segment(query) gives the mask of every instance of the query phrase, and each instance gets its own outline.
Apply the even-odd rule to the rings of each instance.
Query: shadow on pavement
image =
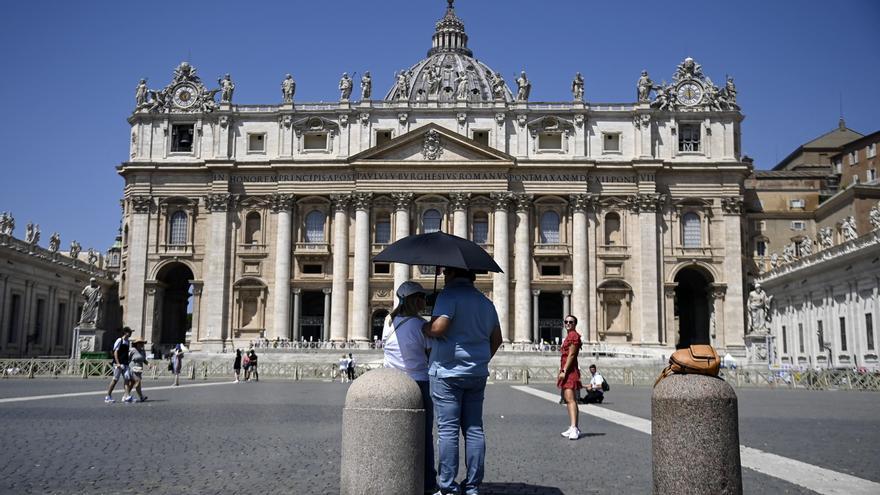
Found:
[[[564,492],[558,488],[519,483],[482,483],[480,486],[480,494],[495,495],[564,495]]]

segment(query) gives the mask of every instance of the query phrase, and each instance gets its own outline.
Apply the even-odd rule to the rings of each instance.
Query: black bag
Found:
[[[169,360],[168,365],[168,371],[173,371],[173,365],[171,360]]]
[[[604,392],[608,392],[610,389],[610,387],[607,381],[603,376],[603,381],[601,387],[602,391]]]

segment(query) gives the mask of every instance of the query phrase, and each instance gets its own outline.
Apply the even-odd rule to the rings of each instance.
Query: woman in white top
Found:
[[[400,285],[396,291],[399,303],[392,311],[389,316],[392,324],[386,325],[383,331],[384,367],[397,369],[405,373],[413,379],[421,390],[425,412],[425,493],[433,493],[436,489],[436,472],[434,460],[433,435],[433,403],[430,395],[428,373],[428,356],[431,346],[430,341],[422,332],[422,327],[425,321],[419,314],[426,307],[426,291],[418,282],[408,281]]]

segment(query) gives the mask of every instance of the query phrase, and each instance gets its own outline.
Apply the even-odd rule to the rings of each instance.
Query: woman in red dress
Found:
[[[561,366],[557,380],[557,386],[562,390],[564,399],[566,403],[571,426],[565,431],[561,435],[571,440],[577,440],[580,436],[580,431],[578,427],[578,418],[579,412],[577,402],[578,391],[582,386],[577,357],[582,344],[580,336],[576,330],[577,318],[571,315],[564,317],[564,324],[567,334],[561,346]]]

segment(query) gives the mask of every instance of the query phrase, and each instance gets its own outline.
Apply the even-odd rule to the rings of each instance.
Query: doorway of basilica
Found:
[[[385,318],[389,313],[389,311],[385,309],[379,309],[373,312],[371,320],[371,333],[370,337],[372,343],[381,340],[383,331]]]
[[[710,292],[713,279],[710,274],[699,268],[683,268],[675,277],[676,283],[674,309],[678,325],[678,338],[677,349],[686,348],[694,344],[710,344]]]
[[[151,340],[163,347],[169,347],[179,343],[185,343],[187,336],[192,326],[192,289],[190,281],[194,279],[193,273],[188,266],[182,263],[170,263],[162,268],[157,275],[156,302],[157,306]]]
[[[563,328],[563,297],[561,292],[550,292],[542,291],[538,297],[538,324],[537,341],[556,344],[558,338],[560,343],[564,339]]]
[[[300,334],[302,339],[306,342],[316,342],[322,340],[323,336],[324,314],[324,308],[325,296],[322,291],[304,291],[302,293],[302,315],[300,319]]]

